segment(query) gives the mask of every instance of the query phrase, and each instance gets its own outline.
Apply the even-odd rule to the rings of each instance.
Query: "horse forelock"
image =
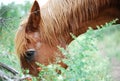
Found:
[[[35,40],[31,37],[30,38],[26,32],[26,21],[27,20],[23,21],[20,25],[15,37],[15,43],[16,55],[17,53],[19,57],[25,55],[25,53],[28,48],[28,45],[27,47],[28,43],[28,40],[32,42],[33,41]]]

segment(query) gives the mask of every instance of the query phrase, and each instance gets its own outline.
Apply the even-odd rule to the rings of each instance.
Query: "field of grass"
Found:
[[[32,79],[33,81],[37,81],[37,79],[41,79],[44,81],[114,81],[116,80],[112,79],[111,68],[112,66],[110,62],[113,57],[117,57],[118,61],[120,58],[120,40],[119,35],[120,37],[120,25],[112,25],[112,21],[111,23],[107,24],[101,28],[98,28],[98,30],[93,30],[90,28],[85,34],[78,36],[80,37],[75,37],[75,36],[71,34],[72,36],[75,40],[72,42],[71,43],[66,50],[60,47],[59,48],[63,53],[64,54],[66,55],[67,59],[62,60],[68,65],[68,68],[66,70],[62,68],[57,65],[52,65],[46,66],[48,67],[38,64],[43,67],[42,71],[39,73],[39,77],[33,77]],[[23,73],[22,75],[21,70],[18,58],[16,56],[14,50],[14,38],[16,30],[16,28],[8,28],[8,32],[6,29],[2,29],[4,30],[0,32],[0,62],[1,62],[17,70],[20,74],[16,76],[23,76]],[[0,66],[0,70],[7,74],[11,76],[11,74],[10,74],[2,68]],[[60,69],[61,70],[61,74],[57,74],[55,71],[56,69]]]

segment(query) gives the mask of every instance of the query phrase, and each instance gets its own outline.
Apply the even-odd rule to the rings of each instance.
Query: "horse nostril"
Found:
[[[34,49],[30,49],[26,51],[25,58],[27,61],[32,61],[34,59],[35,51]]]

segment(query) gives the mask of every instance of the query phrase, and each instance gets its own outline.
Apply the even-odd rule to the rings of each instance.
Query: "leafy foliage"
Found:
[[[28,12],[28,8],[29,9],[31,4],[27,1],[25,2],[27,3],[19,5],[14,3],[14,2],[11,3],[7,5],[1,4],[0,7],[0,13],[1,11],[0,16],[0,62],[4,63],[9,66],[11,67],[15,67],[13,68],[20,72],[20,73],[19,77],[20,76],[24,75],[22,74],[19,61],[16,55],[15,56],[14,45],[14,41],[15,33],[20,22],[23,17],[24,16],[28,13],[25,12]],[[0,66],[0,71],[1,71],[7,74],[12,77],[15,76],[13,75],[9,72],[3,68],[1,67]]]

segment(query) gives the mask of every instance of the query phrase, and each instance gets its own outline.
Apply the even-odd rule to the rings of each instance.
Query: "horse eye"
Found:
[[[34,59],[35,51],[34,49],[30,49],[26,51],[25,55],[25,59],[29,62],[33,60]]]

